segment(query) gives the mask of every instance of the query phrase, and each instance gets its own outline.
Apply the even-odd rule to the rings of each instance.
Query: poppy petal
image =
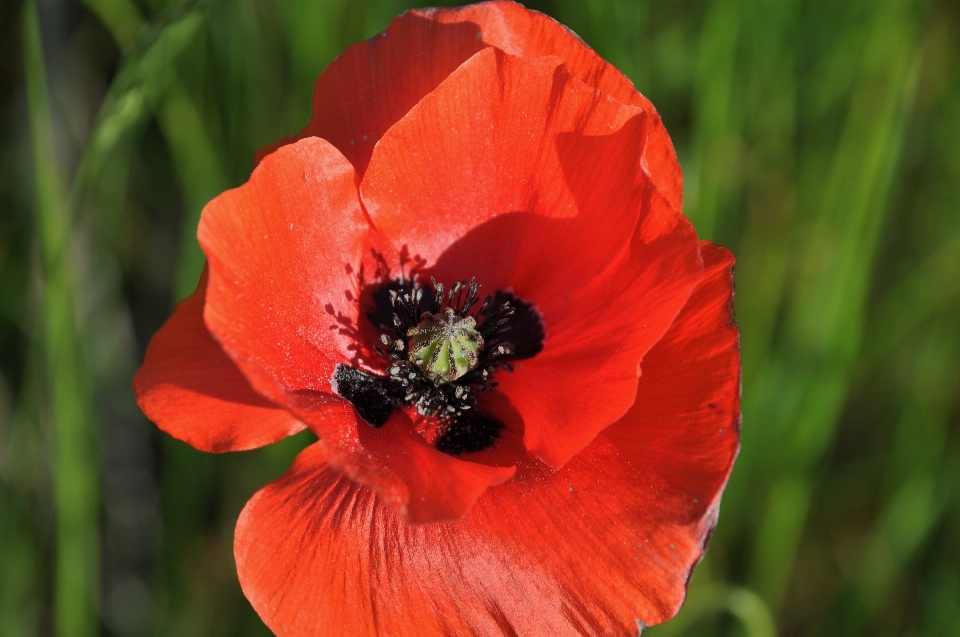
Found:
[[[401,409],[380,429],[367,424],[346,401],[338,396],[331,382],[337,363],[358,367],[362,324],[358,314],[363,250],[370,247],[369,226],[359,206],[354,171],[335,148],[315,137],[282,148],[263,160],[245,186],[220,196],[204,210],[199,237],[211,261],[205,320],[256,387],[301,418],[319,435],[332,464],[354,479],[377,490],[410,523],[459,518],[489,485],[501,482],[513,474],[513,467],[493,467],[450,457],[430,447],[412,431]]]
[[[421,269],[434,269],[440,281],[474,276],[490,290],[511,289],[534,303],[540,300],[531,296],[554,297],[585,285],[617,258],[617,248],[625,248],[642,211],[643,184],[635,176],[645,138],[645,115],[638,109],[623,105],[571,77],[557,57],[522,59],[489,47],[468,60],[383,136],[360,185],[361,197],[373,223],[402,252],[408,252]]]
[[[234,546],[240,584],[252,605],[277,636],[348,635],[355,637],[383,635],[408,635],[493,634],[492,630],[470,632],[460,627],[465,615],[475,614],[477,589],[468,592],[461,603],[450,595],[465,588],[450,567],[460,560],[473,558],[475,566],[496,556],[483,553],[490,538],[473,547],[464,546],[469,537],[458,536],[462,522],[408,526],[372,492],[327,467],[319,443],[302,452],[286,475],[257,493],[244,508],[237,523]],[[522,598],[524,590],[513,586],[513,594]],[[485,566],[493,573],[498,565],[490,563]],[[467,588],[479,586],[474,579]]]
[[[518,361],[513,374],[498,374],[499,389],[524,416],[526,449],[554,467],[561,467],[594,439],[597,434],[620,418],[636,402],[637,378],[648,373],[645,356],[665,334],[701,279],[703,269],[695,231],[684,216],[673,217],[673,228],[645,222],[635,234],[630,254],[595,280],[592,286],[540,306],[547,332],[543,351],[532,359]]]
[[[649,132],[643,155],[643,169],[671,206],[679,210],[682,204],[682,175],[671,140],[653,104],[636,89],[631,81],[612,65],[605,61],[573,32],[545,14],[527,9],[518,3],[507,1],[494,1],[475,4],[457,9],[433,9],[433,18],[446,24],[475,23],[481,28],[484,43],[499,48],[512,55],[524,57],[555,56],[561,58],[572,75],[586,84],[613,97],[622,103],[637,106],[643,109],[649,117]]]
[[[242,589],[268,626],[280,637],[344,634],[361,637],[385,634],[436,636],[455,634],[499,634],[523,636],[550,634],[629,634],[672,617],[683,600],[691,570],[702,555],[716,520],[719,499],[737,450],[739,413],[739,360],[737,330],[732,321],[731,255],[721,248],[704,243],[707,276],[667,334],[649,354],[650,374],[640,381],[639,397],[648,398],[560,470],[526,463],[514,479],[487,491],[462,521],[413,527],[406,525],[370,491],[327,468],[318,445],[303,452],[287,474],[255,495],[241,513],[235,537],[236,560]],[[669,388],[664,403],[655,400],[665,385]],[[678,355],[681,372],[671,369]],[[722,372],[706,372],[715,363]]]
[[[361,443],[366,451],[400,480],[393,490],[378,489],[381,496],[390,491],[395,494],[393,503],[387,499],[406,523],[415,524],[461,519],[488,487],[504,482],[515,474],[515,467],[490,466],[447,455],[430,446],[413,429],[407,410],[398,409],[382,428],[360,427]]]
[[[330,466],[360,484],[372,488],[408,525],[460,519],[489,486],[502,483],[514,474],[515,466],[494,466],[508,463],[482,464],[471,460],[469,454],[458,458],[442,453],[428,444],[415,431],[408,409],[395,409],[384,426],[375,427],[365,422],[345,400],[335,403],[322,399],[313,403],[309,394],[301,393],[291,397],[293,411],[305,421],[319,438],[324,457]]]
[[[574,77],[621,102],[642,108],[650,117],[650,138],[644,150],[642,169],[674,209],[682,208],[682,177],[674,148],[655,108],[622,73],[601,58],[574,33],[550,17],[509,1],[488,1],[456,9],[440,8],[408,11],[393,20],[383,33],[348,48],[329,65],[315,84],[312,119],[299,134],[262,148],[257,155],[257,162],[282,145],[310,135],[327,139],[351,161],[361,176],[365,173],[375,146],[385,132],[460,65],[485,46],[492,46],[518,57],[556,56],[562,59]]]
[[[416,526],[407,525],[372,492],[325,466],[319,447],[304,451],[287,474],[255,495],[240,514],[233,546],[241,587],[262,619],[278,637],[413,635],[435,637],[464,634],[524,636],[634,634],[638,624],[653,625],[673,616],[682,601],[691,568],[703,553],[705,539],[715,520],[715,508],[699,520],[680,519],[656,495],[666,487],[650,470],[633,466],[608,442],[600,440],[563,469],[553,472],[542,465],[527,467],[520,476],[488,491],[462,521]]]
[[[733,320],[733,254],[721,247],[704,241],[701,248],[706,270],[705,276],[670,329],[643,360],[643,375],[640,380],[635,404],[623,419],[602,434],[619,448],[635,456],[665,479],[671,488],[686,495],[676,503],[677,510],[686,510],[691,518],[701,516],[724,485],[739,447],[741,363],[739,349],[739,332]]]
[[[278,441],[303,429],[304,425],[287,411],[276,406],[255,391],[234,363],[210,334],[203,322],[203,309],[208,276],[205,268],[195,292],[179,304],[173,314],[150,341],[143,364],[133,379],[133,388],[139,407],[160,429],[202,451],[221,452],[252,449]]]
[[[569,75],[558,58],[517,59],[496,49],[485,49],[466,62],[383,136],[361,184],[361,196],[374,224],[440,281],[464,280],[473,276],[490,291],[508,290],[537,307],[547,333],[542,354],[518,364],[516,374],[498,377],[502,389],[524,417],[526,447],[556,468],[563,465],[601,430],[621,417],[633,403],[641,358],[668,328],[703,273],[696,234],[687,220],[656,190],[635,179],[645,136],[645,114],[594,90]],[[636,235],[632,246],[622,237]]]
[[[198,232],[199,241],[208,258],[210,276],[204,311],[206,325],[256,389],[278,404],[289,403],[291,394],[300,391],[320,392],[334,399],[331,381],[337,363],[356,364],[355,342],[358,308],[357,271],[369,225],[359,204],[354,169],[336,149],[322,139],[308,138],[280,149],[262,162],[244,185],[217,196],[203,211]]]
[[[348,47],[326,68],[315,84],[311,120],[296,138],[316,136],[329,140],[363,175],[374,147],[384,132],[464,61],[485,46],[477,36],[478,30],[474,24],[441,25],[430,17],[429,12],[409,11],[393,20],[387,30],[370,39]],[[271,145],[258,152],[258,161],[271,152],[277,146]]]

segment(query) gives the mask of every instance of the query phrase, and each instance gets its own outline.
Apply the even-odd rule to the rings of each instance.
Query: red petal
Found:
[[[673,146],[660,117],[650,101],[638,92],[630,80],[612,65],[605,61],[570,30],[544,14],[526,9],[520,4],[503,0],[476,4],[453,10],[436,10],[435,19],[449,24],[473,22],[480,26],[485,43],[499,48],[512,55],[530,57],[553,55],[561,58],[574,77],[626,104],[638,106],[649,115],[647,143],[643,155],[643,167],[655,186],[672,206],[679,211],[682,203],[682,176]]]
[[[606,430],[603,435],[620,448],[636,454],[639,462],[649,467],[685,496],[679,500],[691,519],[701,516],[725,483],[739,444],[741,364],[739,350],[739,332],[733,321],[733,255],[724,248],[703,241],[701,250],[706,268],[705,280],[699,285],[671,328],[643,360],[643,372],[634,406],[620,422]]]
[[[361,175],[365,171],[374,147],[384,133],[424,96],[430,92],[463,62],[485,46],[476,25],[467,23],[444,25],[435,21],[429,11],[408,11],[393,20],[387,30],[369,40],[350,46],[332,62],[318,79],[314,88],[312,119],[297,137],[285,139],[264,148],[257,155],[257,161],[291,139],[316,136],[329,140],[351,161]]]
[[[307,450],[284,477],[259,492],[246,506],[238,521],[234,546],[240,585],[260,616],[278,637],[410,635],[433,637],[452,635],[629,635],[637,632],[637,620],[648,626],[672,617],[682,600],[690,570],[702,553],[704,540],[716,517],[713,513],[692,522],[658,501],[657,495],[669,486],[648,470],[632,466],[607,442],[599,441],[565,468],[552,473],[535,467],[484,496],[463,521],[410,527],[369,491],[323,466],[319,450]]]
[[[515,458],[509,455],[519,444],[498,445],[499,453],[466,454],[458,458],[439,452],[416,433],[410,414],[413,409],[395,409],[387,423],[377,428],[364,421],[346,401],[332,403],[321,395],[319,401],[305,392],[290,397],[291,409],[310,426],[312,431],[318,435],[324,458],[335,469],[360,484],[372,488],[406,523],[417,524],[460,519],[487,488],[509,479],[515,472]]]
[[[595,280],[593,285],[540,307],[547,330],[543,351],[532,359],[518,361],[514,374],[498,374],[499,391],[507,396],[524,418],[526,448],[554,467],[560,467],[592,441],[597,434],[621,417],[636,402],[637,382],[641,367],[647,374],[646,354],[663,336],[701,278],[702,268],[695,231],[684,217],[675,217],[673,227],[663,228],[646,223],[636,232],[630,254]]]
[[[736,328],[732,323],[731,255],[721,248],[704,243],[708,274],[667,334],[647,357],[649,375],[640,381],[638,406],[558,472],[527,463],[514,479],[487,491],[463,521],[414,527],[403,524],[373,493],[327,469],[317,446],[304,452],[287,474],[255,495],[241,514],[235,538],[235,554],[242,588],[259,614],[278,637],[406,635],[497,634],[524,636],[583,634],[634,634],[638,624],[653,625],[671,617],[682,602],[691,570],[700,558],[716,520],[719,498],[738,448],[739,359]]]
[[[247,184],[216,199],[203,212],[199,236],[212,265],[204,319],[255,387],[296,414],[318,434],[332,464],[352,478],[377,490],[409,523],[459,518],[489,485],[501,482],[513,474],[513,467],[493,467],[447,456],[428,446],[415,432],[402,410],[396,410],[389,423],[378,429],[363,422],[347,402],[335,394],[331,381],[337,363],[363,366],[361,341],[371,340],[358,313],[363,249],[375,246],[358,202],[354,170],[335,149],[322,139],[310,138],[280,149],[262,161]]]
[[[374,223],[400,251],[406,250],[422,268],[434,268],[439,279],[448,281],[474,275],[489,290],[512,289],[529,300],[558,296],[586,285],[624,250],[642,209],[643,184],[634,179],[645,137],[645,114],[632,107],[626,107],[571,78],[557,58],[520,59],[488,47],[465,63],[435,91],[426,97],[382,138],[361,185],[361,195]]]
[[[203,309],[208,276],[205,269],[196,291],[179,305],[171,317],[150,341],[143,364],[132,381],[139,407],[160,429],[200,450],[211,452],[235,451],[255,448],[278,441],[303,429],[304,425],[288,412],[275,406],[255,391],[237,367],[210,334],[203,322]]]
[[[537,306],[547,330],[543,353],[519,365],[516,374],[499,377],[501,388],[523,415],[527,448],[554,466],[561,466],[604,428],[620,418],[633,403],[641,358],[668,328],[701,276],[702,267],[694,228],[656,191],[635,180],[644,138],[644,113],[599,93],[567,75],[557,58],[520,59],[489,48],[474,56],[417,105],[381,139],[361,186],[361,195],[375,225],[439,280],[452,281],[474,277],[490,291],[509,290]],[[632,247],[626,242],[640,218]]]
[[[284,143],[307,136],[318,136],[330,141],[353,163],[360,175],[364,174],[375,146],[385,132],[460,65],[485,46],[494,46],[512,55],[524,57],[556,56],[561,58],[574,77],[624,103],[641,107],[650,117],[650,137],[644,151],[642,167],[656,187],[673,207],[679,210],[682,202],[682,176],[671,141],[653,105],[635,89],[629,79],[600,57],[573,33],[551,18],[512,2],[495,1],[479,3],[458,9],[429,9],[408,11],[393,20],[387,30],[374,38],[351,46],[329,65],[315,84],[312,119],[298,136],[284,139],[258,152],[257,161]]]
[[[354,343],[357,329],[357,271],[369,226],[358,202],[354,169],[335,148],[323,140],[309,138],[279,149],[260,164],[246,184],[217,196],[203,211],[197,238],[209,258],[210,280],[203,317],[207,326],[257,390],[279,404],[288,404],[292,392],[305,391],[322,392],[332,398],[331,379],[337,362],[358,364]]]
[[[502,467],[490,466],[457,458],[440,452],[425,442],[416,432],[406,410],[397,409],[386,424],[379,429],[367,426],[359,428],[361,443],[374,458],[399,478],[398,488],[391,503],[406,523],[416,524],[461,519],[488,487],[508,480],[515,472],[515,466]],[[377,490],[383,496],[384,490]]]

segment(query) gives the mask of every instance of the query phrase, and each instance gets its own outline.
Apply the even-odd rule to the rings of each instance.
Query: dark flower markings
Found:
[[[334,375],[335,387],[341,396],[352,403],[362,418],[370,424],[376,427],[382,426],[386,423],[395,407],[402,404],[404,393],[401,387],[389,382],[383,377],[375,375],[342,364],[337,366]]]
[[[366,317],[373,328],[381,333],[380,344],[373,349],[389,361],[384,375],[375,374],[347,365],[337,365],[333,379],[336,391],[353,405],[364,420],[374,427],[384,426],[397,406],[414,405],[420,414],[439,419],[441,433],[434,444],[438,450],[453,455],[483,450],[495,444],[504,426],[500,421],[482,411],[474,395],[495,389],[497,383],[491,379],[499,367],[513,372],[512,361],[531,358],[543,350],[544,326],[533,305],[503,290],[487,296],[477,311],[472,310],[479,302],[480,285],[473,281],[456,282],[449,290],[431,278],[431,286],[421,286],[414,278],[402,277],[374,287],[367,298],[371,301]],[[407,334],[429,312],[435,314],[450,309],[461,317],[474,316],[484,343],[475,367],[461,377],[448,383],[429,378],[420,367],[406,358]],[[360,338],[362,332],[335,316],[340,326]],[[365,346],[359,342],[354,348],[358,353]],[[378,266],[376,275],[382,275],[386,268]]]

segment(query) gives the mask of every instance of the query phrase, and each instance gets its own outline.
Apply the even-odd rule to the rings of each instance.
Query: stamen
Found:
[[[478,451],[495,444],[503,425],[482,412],[476,397],[497,387],[494,375],[500,368],[511,373],[515,368],[509,361],[531,357],[541,350],[544,336],[542,324],[533,306],[504,292],[479,297],[481,286],[474,278],[458,281],[448,288],[431,277],[429,286],[421,286],[415,277],[400,279],[374,294],[376,311],[368,315],[373,323],[387,332],[381,334],[374,350],[389,361],[385,376],[378,376],[339,365],[334,380],[338,392],[353,403],[362,417],[373,426],[383,426],[396,406],[406,404],[416,409],[419,414],[436,419],[436,448],[446,453],[457,454]]]

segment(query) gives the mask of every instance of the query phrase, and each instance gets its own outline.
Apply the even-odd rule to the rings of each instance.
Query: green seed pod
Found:
[[[483,338],[476,330],[476,320],[472,315],[461,319],[451,308],[447,308],[444,313],[435,315],[429,312],[425,312],[420,323],[407,331],[409,360],[418,366],[429,379],[442,383],[454,381],[476,367],[478,362],[478,354],[484,344]]]

